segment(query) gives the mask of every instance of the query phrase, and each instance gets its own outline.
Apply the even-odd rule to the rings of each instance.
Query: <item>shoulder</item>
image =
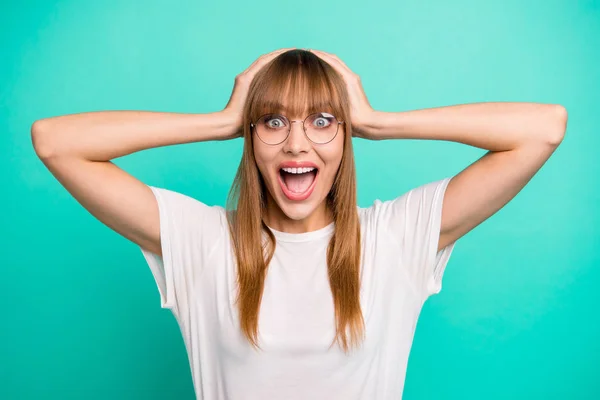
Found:
[[[361,223],[369,226],[393,224],[397,226],[401,221],[413,220],[428,212],[434,207],[442,202],[444,193],[452,177],[447,177],[442,179],[426,183],[406,191],[394,198],[386,200],[377,198],[367,207],[357,207]]]
[[[424,200],[436,198],[435,197],[443,194],[452,177],[447,177],[436,181],[429,182],[419,186],[414,187],[392,199],[385,200],[378,198],[374,199],[371,205],[364,207],[357,206],[358,214],[365,215],[387,211],[392,206],[396,206],[400,205],[405,207],[413,203],[417,203]]]
[[[157,202],[161,219],[168,219],[180,225],[187,224],[194,224],[200,222],[204,224],[223,224],[225,217],[225,208],[219,205],[210,205],[190,195],[173,190],[154,186],[149,186],[154,194]]]

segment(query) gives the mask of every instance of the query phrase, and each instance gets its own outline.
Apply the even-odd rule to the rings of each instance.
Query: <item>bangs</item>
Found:
[[[289,119],[298,118],[304,118],[310,114],[318,112],[328,112],[340,118],[343,114],[341,98],[335,87],[317,56],[313,54],[297,54],[286,54],[276,59],[268,67],[257,84],[249,112],[250,120],[255,121],[263,115],[271,113],[280,113],[286,115]]]

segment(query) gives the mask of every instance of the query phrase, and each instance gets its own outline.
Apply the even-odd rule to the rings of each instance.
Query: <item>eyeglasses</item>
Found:
[[[261,116],[256,123],[250,123],[251,127],[254,127],[257,134],[260,140],[269,145],[276,145],[285,141],[288,137],[291,131],[291,123],[296,122],[302,122],[304,132],[308,139],[315,144],[325,144],[330,142],[336,137],[340,123],[344,125],[344,121],[338,121],[334,115],[324,112],[320,112],[309,115],[302,121],[296,120],[290,121],[285,115],[272,113]]]

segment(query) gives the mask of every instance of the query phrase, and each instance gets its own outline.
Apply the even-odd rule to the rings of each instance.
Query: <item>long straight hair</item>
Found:
[[[328,277],[335,308],[336,334],[331,345],[337,341],[345,353],[352,347],[357,347],[364,338],[364,321],[360,305],[360,278],[361,240],[356,195],[356,178],[348,95],[343,78],[328,64],[311,52],[295,49],[281,54],[260,70],[251,83],[243,112],[243,133],[244,141],[243,154],[227,200],[227,218],[237,265],[237,278],[238,290],[236,302],[239,312],[241,331],[254,348],[258,348],[258,320],[267,269],[275,250],[276,239],[263,220],[266,207],[266,187],[254,157],[252,132],[250,124],[266,113],[280,112],[284,106],[289,115],[303,115],[314,112],[327,111],[346,122],[339,129],[338,134],[344,134],[343,155],[331,189],[326,198],[327,207],[332,211],[335,229],[327,250]]]

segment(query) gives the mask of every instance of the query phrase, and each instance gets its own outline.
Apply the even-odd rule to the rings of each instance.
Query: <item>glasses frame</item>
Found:
[[[286,115],[281,113],[272,112],[261,115],[255,122],[251,122],[250,125],[251,128],[255,128],[255,132],[257,127],[256,123],[264,117],[268,115],[276,115],[283,116],[289,123],[288,130],[286,136],[283,140],[279,142],[274,144],[265,142],[256,131],[258,137],[261,141],[267,145],[271,145],[273,146],[281,144],[287,140],[291,132],[292,124],[295,122],[301,122],[305,136],[311,142],[317,145],[322,145],[327,144],[334,140],[337,135],[339,131],[339,127],[341,124],[345,124],[345,121],[337,119],[339,118],[331,113],[321,112],[316,112],[308,115],[302,120],[290,120]],[[321,143],[312,141],[308,135],[306,129],[305,125],[305,121],[310,117],[316,114],[324,114],[324,113],[332,115],[336,118],[337,122],[336,132],[330,140],[326,142]]]

